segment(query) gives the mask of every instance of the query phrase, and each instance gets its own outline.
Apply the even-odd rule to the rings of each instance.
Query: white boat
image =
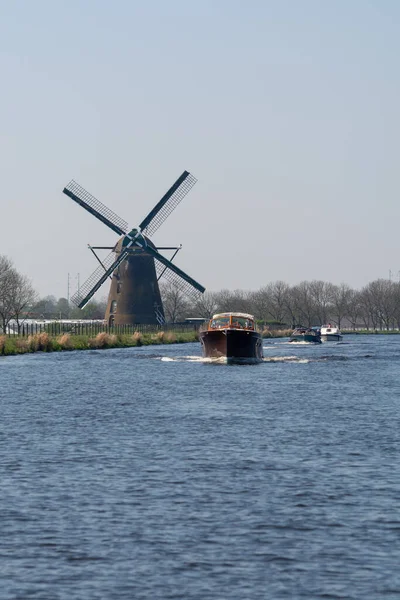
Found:
[[[340,341],[344,338],[341,332],[338,327],[333,326],[329,323],[328,325],[323,325],[320,330],[321,332],[321,339],[323,342],[334,341]]]

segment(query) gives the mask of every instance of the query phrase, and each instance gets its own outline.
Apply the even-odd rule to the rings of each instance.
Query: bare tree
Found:
[[[12,311],[12,292],[13,280],[15,276],[15,272],[12,261],[5,256],[0,256],[0,314],[1,326],[3,333],[6,333],[8,325],[13,316]]]
[[[332,310],[333,290],[333,284],[318,280],[312,280],[309,285],[310,294],[314,305],[315,314],[320,326],[329,321],[329,315]]]
[[[360,292],[355,290],[351,290],[347,302],[347,306],[346,315],[351,324],[353,329],[355,329],[362,312],[361,296]]]
[[[224,289],[216,294],[217,302],[219,311],[224,312],[230,311],[235,312],[244,312],[242,313],[250,312],[251,306],[251,293],[247,292],[243,290],[234,290],[232,291]]]
[[[396,282],[397,283],[393,283],[393,304],[394,302],[393,318],[397,329],[400,329],[400,283]]]
[[[311,290],[311,285],[309,281],[304,281],[292,288],[291,301],[293,315],[294,315],[297,321],[297,325],[304,325],[311,327],[315,318],[315,302]]]
[[[347,284],[343,283],[338,286],[336,285],[332,285],[331,293],[332,309],[332,314],[335,318],[338,326],[340,330],[342,319],[348,314],[349,310],[349,306],[353,292],[353,290]]]
[[[287,312],[288,297],[290,293],[290,286],[282,281],[278,281],[271,283],[265,288],[269,301],[268,308],[268,312],[274,320],[281,323],[284,322]]]
[[[18,272],[10,259],[4,256],[0,256],[0,322],[3,333],[7,333],[6,332],[10,323],[14,318],[19,324],[24,311],[34,302],[36,294],[29,280]]]
[[[57,318],[57,300],[54,295],[49,295],[39,299],[33,306],[32,311],[36,318],[48,319],[52,319]]]
[[[16,273],[14,278],[11,303],[13,311],[13,319],[15,319],[19,328],[21,322],[26,318],[26,312],[29,307],[31,307],[36,300],[37,295],[29,279],[25,276]]]
[[[184,320],[185,316],[189,309],[190,305],[187,298],[171,281],[160,286],[160,290],[162,298],[165,316],[168,322],[175,323]]]
[[[379,315],[377,314],[374,295],[370,288],[369,284],[363,287],[359,294],[360,312],[360,316],[367,330],[372,326],[373,329],[377,329],[379,322]]]
[[[63,297],[60,297],[57,302],[56,308],[57,316],[57,317],[61,318],[68,319],[71,311],[70,305],[67,298]]]
[[[77,319],[104,320],[106,311],[107,301],[104,297],[98,301],[92,299],[89,303],[85,305],[83,309],[79,309],[78,307],[73,307],[70,311],[70,318]],[[57,303],[57,307],[63,304],[65,308],[67,308],[65,304],[60,302],[60,301],[65,299],[60,298]]]
[[[206,291],[191,305],[191,309],[193,312],[193,316],[198,317],[202,317],[206,319],[210,319],[214,314],[218,312],[219,308],[218,299],[218,294],[214,292],[210,292]]]
[[[371,282],[364,288],[362,294],[364,301],[364,305],[374,327],[385,328],[389,330],[391,322],[393,322],[395,311],[395,284],[389,280],[383,279],[379,279]]]
[[[251,308],[250,312],[254,315],[256,319],[264,321],[268,320],[268,312],[269,300],[267,292],[265,286],[259,290],[249,293],[249,304]]]
[[[294,328],[301,322],[300,314],[297,307],[296,288],[289,288],[285,300],[285,318],[288,323]]]

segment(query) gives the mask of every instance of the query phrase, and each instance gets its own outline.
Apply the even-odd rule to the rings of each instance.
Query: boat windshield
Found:
[[[242,317],[232,316],[232,327],[244,329],[254,329],[254,324],[253,320],[246,318]]]
[[[230,327],[240,329],[247,329],[254,330],[254,320],[249,318],[233,315],[231,316],[222,316],[213,318],[210,323],[209,326],[210,329],[228,328]]]
[[[220,328],[229,327],[230,319],[229,317],[217,317],[219,318],[212,319],[210,326],[212,329],[216,329]]]

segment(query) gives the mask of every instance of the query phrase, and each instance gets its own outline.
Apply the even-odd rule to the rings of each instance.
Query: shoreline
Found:
[[[396,335],[400,334],[400,330],[369,330],[347,331],[343,331],[342,329],[342,334],[345,335]]]
[[[185,332],[170,332],[145,333],[121,334],[98,333],[95,337],[84,335],[78,335],[64,334],[56,336],[51,336],[46,333],[41,333],[26,337],[0,335],[0,356],[9,356],[27,354],[38,352],[64,352],[69,351],[137,347],[153,345],[162,345],[178,343],[187,343],[199,341],[197,331]]]
[[[26,354],[38,352],[60,352],[80,350],[123,348],[180,343],[191,343],[199,341],[198,331],[183,332],[161,331],[156,333],[111,334],[104,332],[99,333],[95,336],[83,335],[73,335],[66,333],[55,336],[50,335],[45,332],[32,335],[25,337],[0,335],[0,357]],[[342,331],[342,335],[400,335],[400,330],[361,330],[359,331]],[[267,331],[263,330],[262,335],[263,339],[276,339],[290,337],[292,330],[285,330]]]
[[[100,332],[95,335],[84,334],[76,335],[68,333],[63,333],[52,335],[46,332],[41,332],[26,336],[15,336],[0,334],[0,357],[33,353],[38,352],[58,352],[80,350],[122,348],[136,347],[152,345],[161,345],[177,343],[191,343],[199,341],[199,334],[198,330],[182,331],[169,330],[150,333],[143,333],[138,331],[131,333],[116,333]],[[276,338],[282,338],[290,336],[292,330],[264,330],[262,333],[263,339]]]

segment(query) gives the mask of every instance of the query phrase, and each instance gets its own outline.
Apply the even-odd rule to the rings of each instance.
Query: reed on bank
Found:
[[[25,337],[0,335],[0,356],[22,354],[37,352],[50,352],[115,348],[123,348],[162,344],[185,343],[199,341],[198,332],[193,330],[188,332],[172,331],[159,331],[155,333],[144,333],[137,331],[132,334],[113,334],[102,332],[93,337],[86,335],[74,335],[67,333],[56,336],[52,336],[45,332]],[[275,338],[290,337],[292,329],[278,330],[271,330],[265,329],[262,333],[263,338]]]
[[[264,329],[262,332],[262,337],[265,338],[275,338],[290,337],[293,331],[293,329],[280,329],[276,330],[272,329]]]
[[[50,336],[46,333],[41,333],[36,335],[25,337],[12,337],[0,335],[0,355],[10,355],[23,354],[41,351],[42,352],[48,352],[101,349],[114,348],[122,348],[162,344],[185,343],[198,341],[198,334],[196,331],[184,332],[175,332],[171,331],[165,332],[160,331],[156,333],[147,333],[135,332],[133,334],[111,334],[104,332],[99,333],[94,337],[83,335],[72,335],[67,333],[57,336]]]

